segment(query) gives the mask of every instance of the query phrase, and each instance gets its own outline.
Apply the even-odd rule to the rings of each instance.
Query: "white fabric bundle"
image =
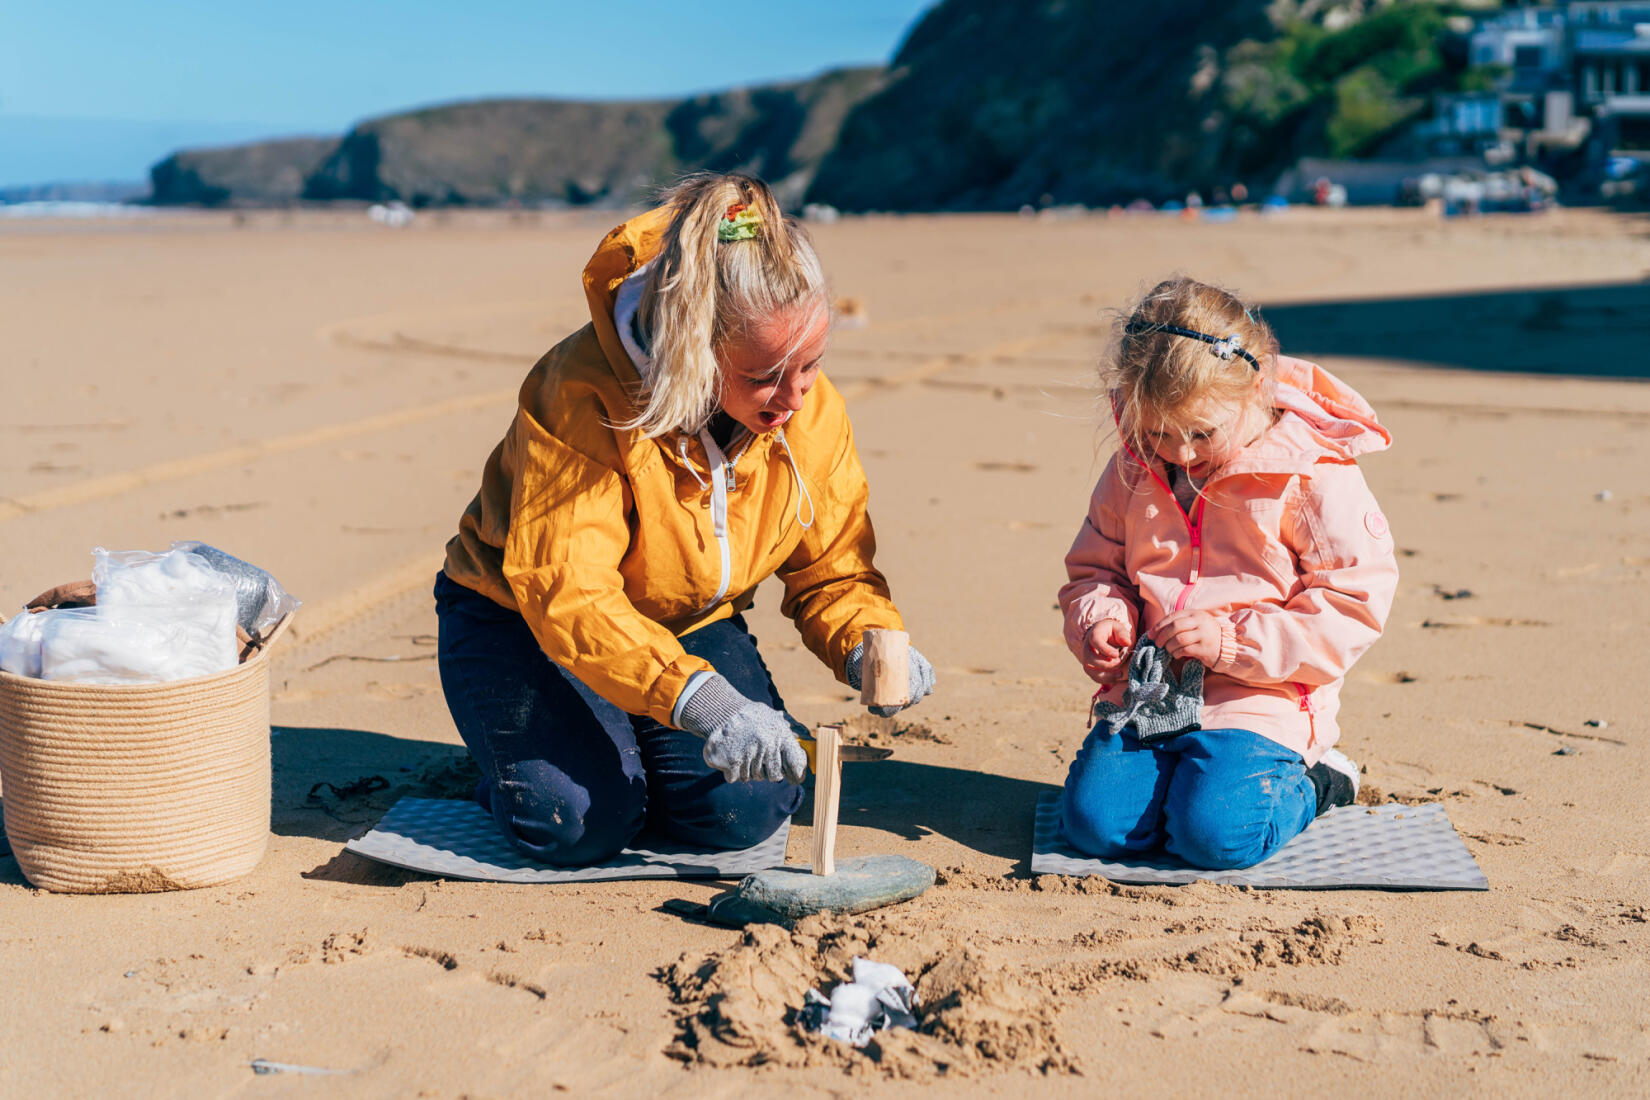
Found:
[[[159,554],[137,551],[111,553],[100,547],[94,550],[93,580],[97,588],[96,620],[91,624],[68,617],[49,624],[42,642],[42,678],[97,683],[163,682],[191,678],[232,669],[238,663],[236,586],[233,579],[219,572],[198,555],[178,548]]]
[[[153,683],[193,678],[233,669],[238,662],[236,582],[194,553],[178,549],[159,554],[138,551],[111,553],[97,547],[93,575],[98,594],[96,607],[59,609],[19,616],[0,631],[0,660],[5,671],[52,680],[104,684]]]
[[[43,615],[23,612],[0,626],[0,671],[16,675],[37,678],[41,676],[41,637],[43,626]]]
[[[233,579],[219,572],[200,556],[188,550],[176,549],[157,554],[144,551],[109,552],[100,547],[95,549],[92,577],[97,590],[97,606],[101,609],[206,607],[221,611],[225,601],[229,603],[231,630],[234,619],[236,589]]]
[[[183,615],[119,617],[105,614],[82,616],[70,614],[75,608],[40,614],[45,621],[41,650],[41,679],[103,684],[167,682],[206,675],[235,667],[237,657],[232,627],[227,651],[209,623]]]

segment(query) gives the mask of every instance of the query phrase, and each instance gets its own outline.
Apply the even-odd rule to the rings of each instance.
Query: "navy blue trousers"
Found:
[[[718,849],[748,848],[773,834],[803,801],[802,787],[786,782],[730,783],[702,761],[703,739],[620,710],[545,656],[522,616],[445,577],[437,576],[435,593],[439,623],[438,661],[443,690],[458,731],[484,775],[476,796],[516,847],[540,862],[576,867],[609,859],[646,828],[681,842]],[[701,628],[680,639],[686,651],[708,662],[746,697],[782,710],[784,706],[741,616]]]

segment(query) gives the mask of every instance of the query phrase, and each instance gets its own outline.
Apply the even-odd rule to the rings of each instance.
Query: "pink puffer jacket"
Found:
[[[1363,397],[1314,363],[1280,356],[1274,425],[1213,475],[1188,515],[1168,488],[1162,464],[1120,448],[1094,489],[1088,514],[1065,560],[1069,581],[1059,592],[1067,643],[1081,660],[1086,634],[1100,620],[1119,619],[1138,637],[1171,611],[1187,608],[1212,610],[1222,617],[1222,652],[1204,679],[1203,729],[1244,728],[1284,744],[1313,764],[1337,741],[1340,688],[1348,668],[1381,634],[1398,580],[1393,537],[1355,459],[1390,446],[1391,437]]]

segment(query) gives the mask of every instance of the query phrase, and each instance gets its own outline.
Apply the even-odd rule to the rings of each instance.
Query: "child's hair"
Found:
[[[672,212],[659,252],[645,277],[637,322],[648,336],[653,367],[642,386],[636,415],[621,425],[652,438],[674,430],[699,431],[719,407],[722,381],[715,348],[751,323],[788,307],[815,304],[828,309],[827,289],[820,264],[804,228],[786,216],[766,183],[748,175],[701,173],[683,178],[661,197]]]
[[[1194,400],[1206,397],[1257,404],[1270,399],[1278,345],[1271,329],[1232,292],[1178,275],[1158,284],[1142,297],[1127,316],[1119,319],[1119,343],[1115,358],[1106,374],[1116,402],[1115,411],[1125,442],[1139,449],[1148,423],[1174,424],[1178,415]]]

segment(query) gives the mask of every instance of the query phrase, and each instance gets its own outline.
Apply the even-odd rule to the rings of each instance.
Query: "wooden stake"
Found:
[[[839,807],[841,780],[840,748],[842,739],[839,727],[827,725],[817,727],[815,771],[812,874],[829,875],[834,873],[834,849]]]
[[[909,634],[903,631],[876,629],[867,629],[863,635],[864,650],[861,667],[862,690],[860,703],[867,706],[902,706],[908,703],[910,690],[908,667]]]

